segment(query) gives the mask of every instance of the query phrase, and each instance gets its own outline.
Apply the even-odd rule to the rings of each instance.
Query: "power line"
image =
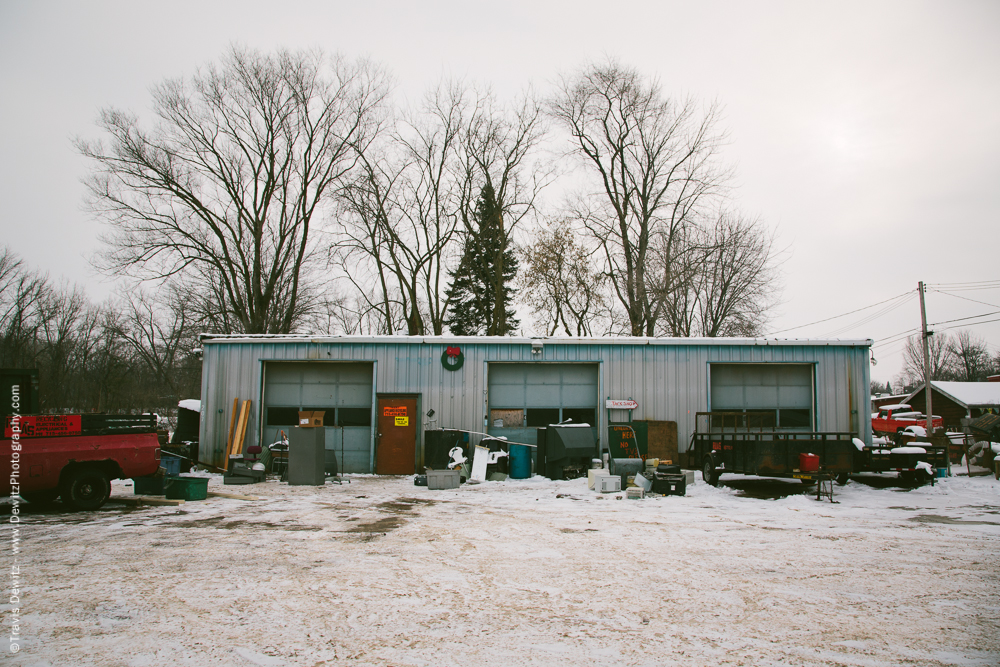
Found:
[[[873,345],[872,347],[878,347],[896,342],[905,338],[920,330],[917,328],[911,328],[911,329],[886,337]]]
[[[929,324],[928,326],[936,326],[942,324],[963,321],[971,319],[976,319],[981,317],[992,316],[990,315],[1000,314],[1000,311],[996,311],[992,312],[979,315],[953,319]],[[947,328],[953,328],[952,326]],[[972,323],[975,324],[980,324],[978,323]]]
[[[990,306],[1000,308],[1000,305],[995,304],[981,301],[977,300],[951,293],[951,292],[942,290],[934,289],[935,292],[951,296],[957,298],[972,302]]]
[[[927,284],[926,286],[930,288],[946,287],[953,288],[985,288],[1000,287],[1000,280],[990,280],[988,281],[976,281],[953,283]]]
[[[873,321],[912,301],[913,297],[911,293],[910,298],[900,300],[872,314],[865,317],[858,321],[827,334],[824,336],[835,336]]]
[[[806,324],[770,333],[769,335],[774,335],[787,332],[825,322],[847,316],[853,314],[905,297],[913,295],[912,291],[908,291],[886,300],[858,309],[842,314]]]
[[[948,330],[958,328],[964,326],[975,326],[988,323],[996,322],[1000,322],[1000,318],[995,318],[997,319],[983,321],[979,322],[975,322],[963,325],[956,325],[948,327],[944,327],[939,330]]]

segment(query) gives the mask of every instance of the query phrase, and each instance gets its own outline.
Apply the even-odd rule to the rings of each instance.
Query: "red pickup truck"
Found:
[[[153,475],[159,466],[160,452],[156,431],[156,415],[18,415],[5,417],[3,438],[0,442],[0,495],[16,494],[32,503],[47,503],[61,497],[64,504],[72,509],[93,510],[100,508],[110,496],[110,479]]]
[[[926,416],[919,412],[913,411],[910,405],[904,404],[881,405],[878,412],[872,415],[872,428],[873,432],[892,435],[901,432],[908,426],[926,426]],[[943,426],[943,418],[933,415],[932,424],[934,428]]]

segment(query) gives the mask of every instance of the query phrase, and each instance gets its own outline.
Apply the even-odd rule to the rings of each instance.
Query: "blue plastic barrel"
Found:
[[[509,447],[509,476],[513,479],[526,479],[531,477],[531,451],[528,446],[511,444]]]

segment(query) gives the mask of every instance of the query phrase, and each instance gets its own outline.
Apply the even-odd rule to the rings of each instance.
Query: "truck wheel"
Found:
[[[49,505],[55,501],[60,495],[60,491],[56,489],[55,489],[41,491],[25,492],[19,494],[22,498],[33,505],[44,506]]]
[[[703,464],[703,480],[707,483],[713,486],[718,486],[719,479],[719,475],[714,465],[714,463],[710,457],[705,457]]]
[[[110,482],[106,474],[96,467],[86,466],[72,471],[67,478],[65,487],[62,493],[63,501],[73,509],[82,510],[95,510],[100,508],[108,499],[110,495]]]

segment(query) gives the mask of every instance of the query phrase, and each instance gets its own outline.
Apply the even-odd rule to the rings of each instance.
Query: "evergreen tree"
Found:
[[[457,268],[449,273],[452,281],[447,294],[450,303],[449,330],[454,335],[509,335],[515,332],[519,324],[512,306],[514,291],[510,285],[517,273],[517,260],[504,229],[502,212],[498,208],[493,188],[487,184],[481,191],[471,223],[467,223],[461,260]]]

